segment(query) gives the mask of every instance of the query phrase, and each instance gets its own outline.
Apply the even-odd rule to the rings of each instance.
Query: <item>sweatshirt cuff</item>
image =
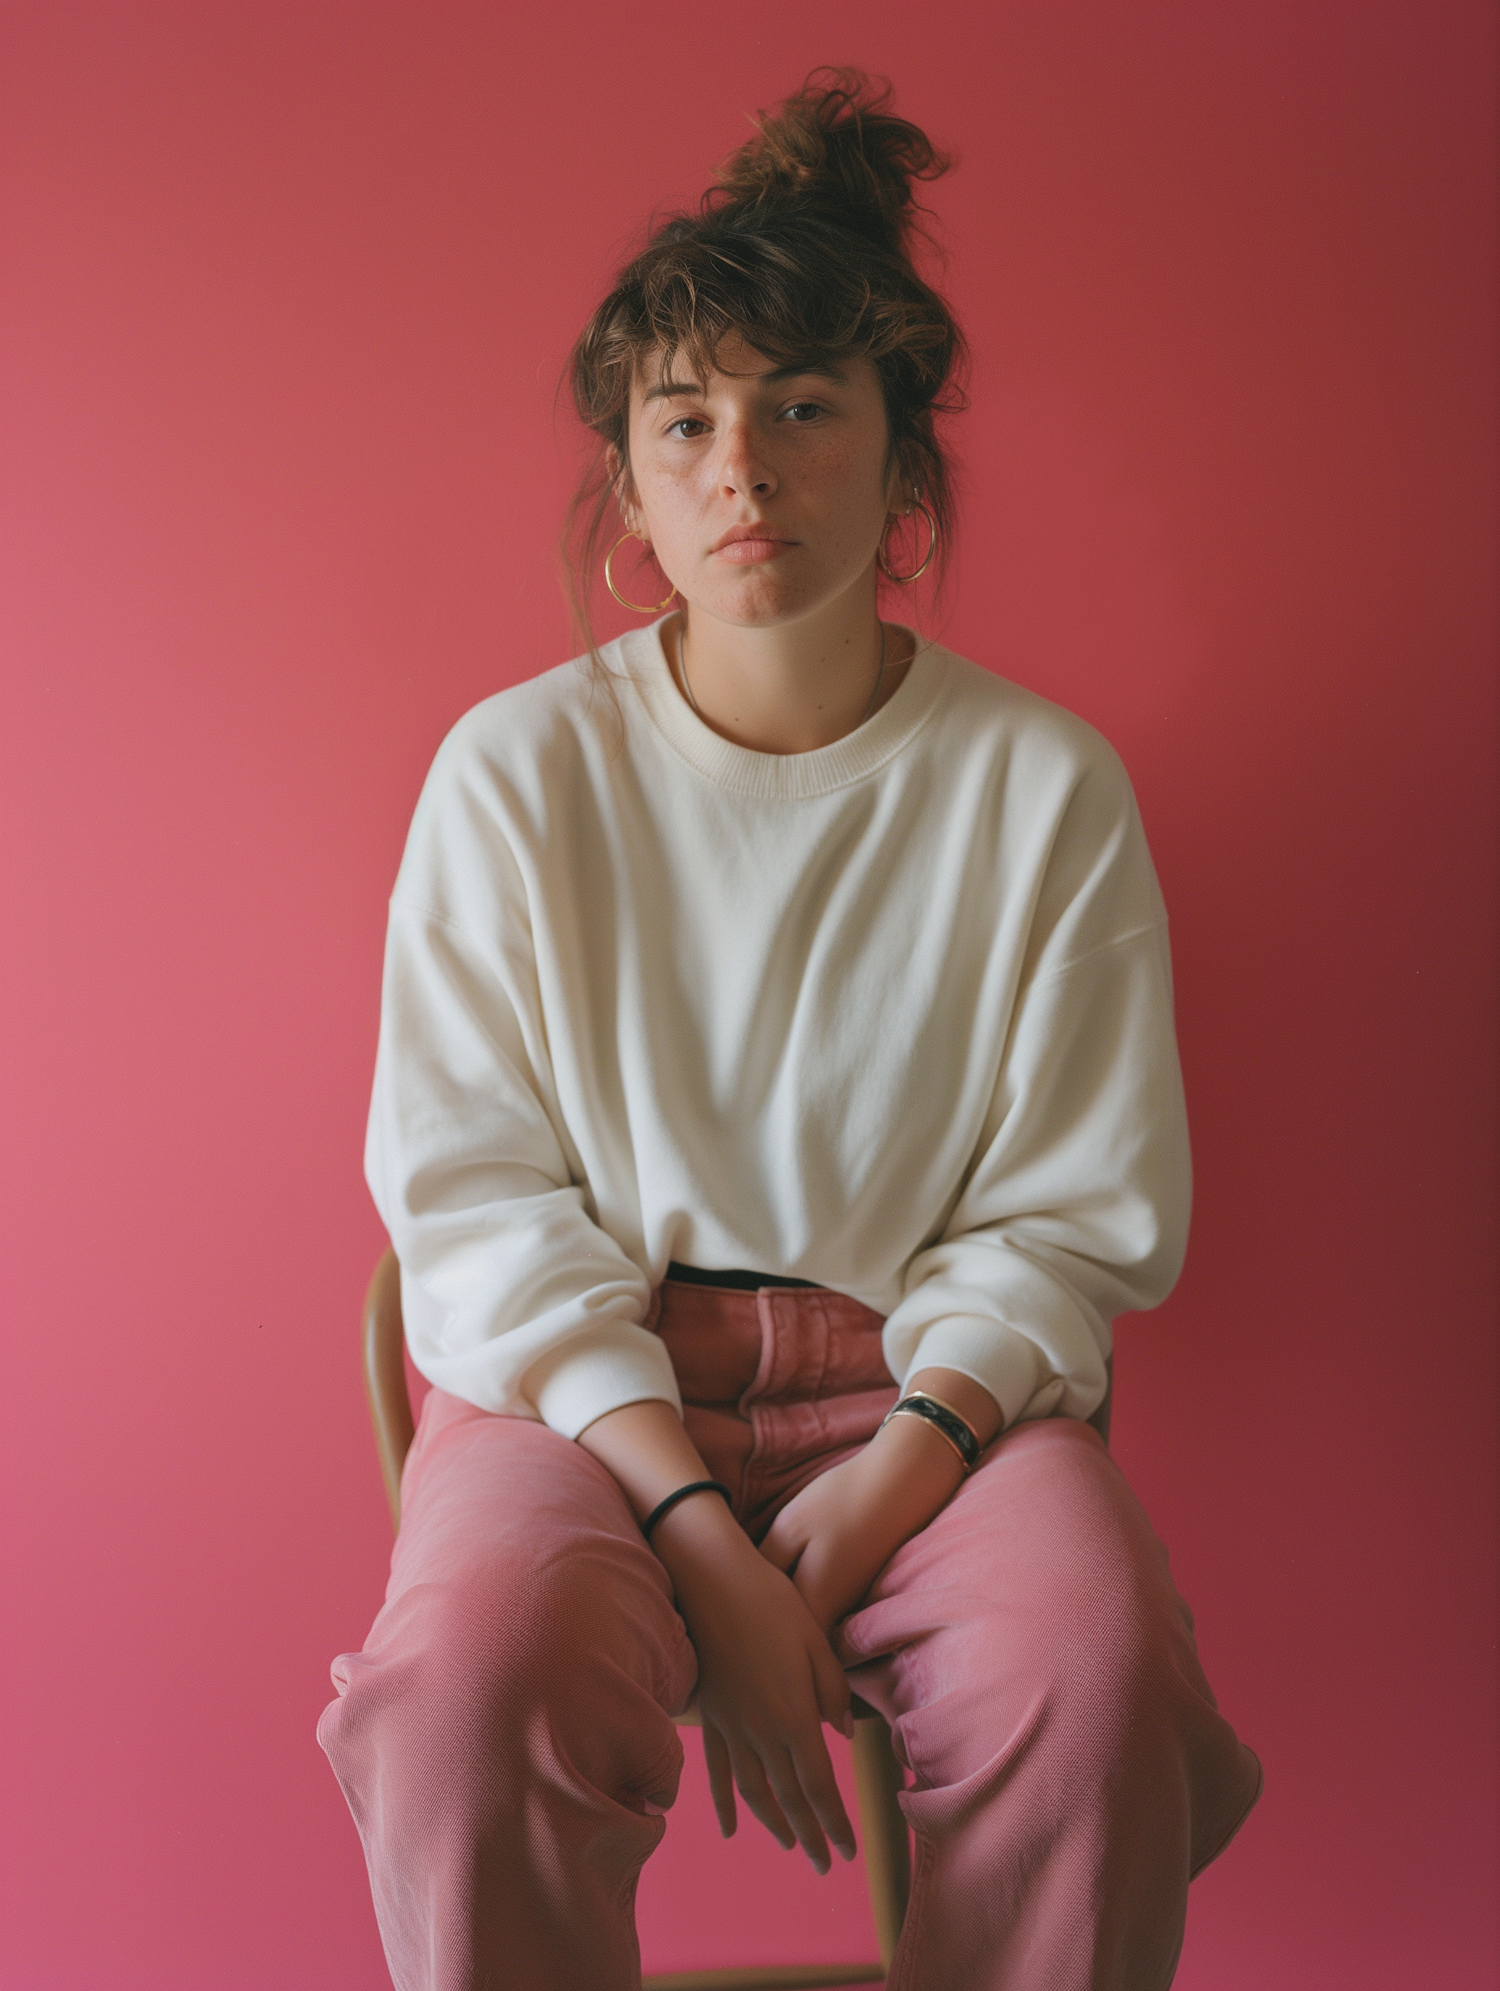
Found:
[[[1031,1340],[1001,1322],[976,1316],[952,1315],[934,1320],[920,1336],[900,1383],[904,1392],[911,1376],[928,1367],[945,1367],[965,1374],[988,1390],[1000,1406],[1004,1429],[1025,1417],[1045,1416],[1063,1394],[1063,1381],[1051,1374],[1039,1349]]]
[[[664,1400],[681,1416],[681,1394],[668,1352],[656,1333],[630,1323],[610,1321],[590,1331],[570,1336],[558,1349],[531,1366],[524,1379],[521,1392],[532,1401],[544,1424],[572,1440],[598,1417],[632,1402]]]

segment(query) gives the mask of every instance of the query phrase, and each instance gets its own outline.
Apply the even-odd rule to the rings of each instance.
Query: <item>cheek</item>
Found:
[[[850,502],[881,505],[886,483],[886,454],[883,447],[875,447],[867,436],[830,436],[808,467],[822,481],[839,483]]]
[[[655,547],[667,552],[688,539],[701,512],[701,503],[689,482],[683,478],[648,475],[637,483],[637,500],[644,529]]]
[[[862,546],[882,529],[887,515],[886,468],[883,454],[877,456],[867,449],[832,446],[822,460],[808,466],[807,486],[832,524],[834,537],[839,544],[858,542]]]

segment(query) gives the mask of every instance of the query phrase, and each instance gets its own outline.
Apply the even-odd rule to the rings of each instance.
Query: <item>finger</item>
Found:
[[[847,1862],[856,1855],[855,1838],[820,1730],[814,1730],[811,1744],[793,1749],[791,1759],[798,1785],[827,1839]]]
[[[852,1741],[854,1734],[851,1691],[843,1668],[824,1637],[813,1646],[810,1653],[815,1694],[821,1717]]]
[[[828,1844],[816,1810],[804,1788],[796,1760],[785,1748],[767,1752],[766,1773],[775,1797],[815,1870],[825,1875],[832,1864]],[[820,1732],[817,1745],[822,1748]]]
[[[702,1729],[704,1751],[712,1798],[721,1834],[726,1839],[734,1835],[737,1825],[733,1770],[729,1752],[721,1734],[711,1723],[704,1721]]]
[[[759,1756],[750,1747],[729,1745],[736,1785],[748,1808],[785,1850],[791,1850],[797,1842],[796,1836],[774,1794]]]

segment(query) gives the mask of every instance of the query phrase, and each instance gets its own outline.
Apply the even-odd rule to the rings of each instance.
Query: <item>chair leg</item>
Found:
[[[863,1854],[878,1942],[884,1964],[888,1969],[902,1928],[910,1890],[910,1849],[905,1818],[897,1799],[904,1786],[904,1770],[894,1752],[889,1729],[883,1719],[857,1722],[852,1748],[858,1796]]]
[[[802,1991],[803,1987],[882,1984],[901,1931],[910,1888],[910,1852],[905,1818],[897,1798],[904,1785],[904,1771],[894,1751],[887,1723],[866,1713],[857,1721],[852,1749],[856,1778],[861,1844],[882,1966],[841,1965],[734,1968],[647,1976],[642,1991]]]

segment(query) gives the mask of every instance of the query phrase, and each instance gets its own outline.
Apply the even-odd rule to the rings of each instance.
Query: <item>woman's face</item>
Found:
[[[632,391],[629,432],[632,489],[624,507],[627,522],[649,542],[664,573],[693,610],[732,624],[757,628],[798,621],[860,586],[873,590],[875,556],[890,513],[901,508],[882,391],[873,363],[862,358],[825,371],[782,370],[733,333],[717,354],[721,367],[705,381],[689,379],[682,361],[667,380],[656,365],[639,371]]]

